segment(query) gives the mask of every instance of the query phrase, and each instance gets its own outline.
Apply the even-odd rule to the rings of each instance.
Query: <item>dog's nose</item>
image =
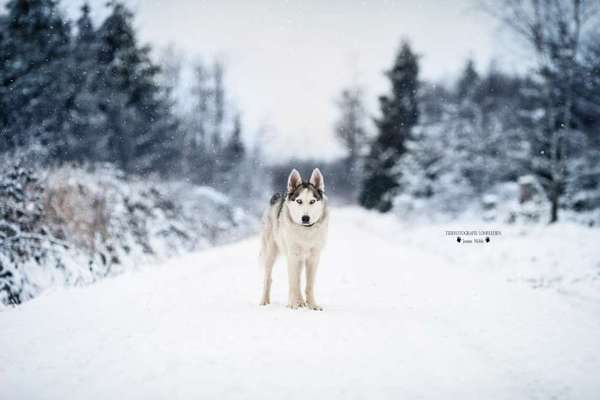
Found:
[[[305,216],[302,216],[302,223],[306,224],[309,223],[310,219],[311,218],[307,215],[303,215]]]

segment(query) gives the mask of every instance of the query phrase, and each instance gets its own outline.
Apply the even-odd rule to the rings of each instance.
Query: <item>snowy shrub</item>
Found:
[[[55,271],[64,269],[64,264],[61,259],[60,254],[68,245],[50,236],[43,222],[43,209],[41,200],[43,189],[37,177],[31,170],[22,167],[20,162],[12,162],[3,166],[5,171],[0,181],[0,302],[7,304],[17,304],[27,297],[28,285],[34,291],[48,279],[39,273],[45,268]]]
[[[46,288],[59,285],[82,285],[167,256],[204,248],[237,239],[254,231],[258,220],[232,204],[228,197],[208,187],[200,187],[181,182],[170,182],[127,179],[110,167],[97,167],[94,171],[67,167],[52,169],[37,175],[16,165],[0,182],[0,241],[2,248],[0,255],[0,302],[7,304],[16,304],[36,296]]]
[[[594,149],[586,152],[584,156],[568,164],[568,178],[565,193],[565,202],[567,207],[578,212],[588,212],[593,210],[600,209],[600,152]]]
[[[488,221],[493,221],[496,219],[498,204],[499,200],[497,196],[492,194],[487,194],[482,197],[483,220]]]

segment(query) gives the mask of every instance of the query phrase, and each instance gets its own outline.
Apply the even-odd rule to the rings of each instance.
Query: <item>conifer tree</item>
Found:
[[[76,22],[77,33],[74,37],[72,49],[72,61],[69,65],[69,72],[72,78],[72,101],[68,132],[70,141],[68,145],[71,160],[81,162],[106,161],[108,153],[107,142],[107,119],[100,107],[102,91],[98,84],[101,73],[102,65],[97,63],[99,48],[99,43],[96,31],[91,20],[89,4],[85,3],[81,8],[81,13]]]
[[[70,27],[58,9],[57,2],[53,0],[11,0],[5,5],[7,13],[0,22],[1,31],[0,38],[0,124],[1,150],[9,150],[17,146],[38,144],[43,146],[50,157],[61,157],[64,140],[62,136],[64,125],[68,117],[67,96],[70,83],[68,77],[65,73],[69,49]]]
[[[105,111],[109,126],[109,147],[112,160],[126,172],[141,174],[154,171],[165,173],[171,171],[178,155],[177,144],[177,125],[165,92],[157,83],[159,67],[150,60],[149,54],[150,48],[138,45],[132,22],[133,15],[122,3],[116,2],[110,4],[112,12],[98,29],[100,45],[98,58],[102,73],[98,87],[106,93],[100,97],[103,101],[100,107]]]
[[[362,184],[359,201],[362,206],[369,209],[376,209],[382,212],[388,212],[392,206],[392,200],[398,189],[398,180],[400,176],[397,166],[399,159],[406,152],[405,142],[410,138],[413,127],[417,124],[419,115],[417,98],[418,82],[418,58],[407,42],[403,42],[392,67],[386,74],[391,84],[391,94],[379,97],[381,116],[375,122],[378,134],[371,145],[370,151],[365,160],[365,177]]]
[[[468,97],[474,93],[480,80],[479,74],[476,69],[473,59],[468,59],[466,63],[462,73],[457,83],[456,89],[456,93],[459,101],[464,99]]]

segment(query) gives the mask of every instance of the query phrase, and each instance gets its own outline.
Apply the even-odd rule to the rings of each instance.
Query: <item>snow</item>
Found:
[[[600,253],[600,231],[572,224],[544,226],[405,224],[392,215],[384,216],[353,208],[333,209],[329,243],[318,274],[317,299],[326,311],[287,310],[287,277],[282,261],[275,266],[271,306],[258,307],[261,278],[257,263],[258,241],[257,237],[173,259],[160,266],[130,271],[87,287],[56,289],[15,308],[4,308],[0,313],[0,398],[21,399],[163,399],[217,398],[222,399],[378,399],[382,398],[433,399],[600,399]],[[503,233],[487,244],[458,244],[445,230],[498,229]]]

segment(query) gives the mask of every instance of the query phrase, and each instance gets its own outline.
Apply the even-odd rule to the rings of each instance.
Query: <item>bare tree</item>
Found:
[[[501,2],[490,0],[481,0],[484,10],[498,19],[521,39],[536,56],[536,77],[540,84],[541,91],[540,96],[544,117],[536,133],[536,139],[544,145],[539,157],[534,157],[533,168],[546,170],[543,174],[538,173],[547,192],[551,205],[550,223],[556,222],[558,218],[559,201],[564,189],[566,179],[567,145],[569,137],[575,126],[572,110],[577,94],[575,90],[575,77],[581,55],[582,42],[593,20],[597,19],[600,3],[596,0],[508,0]]]
[[[223,62],[219,60],[214,62],[212,74],[213,84],[213,102],[214,100],[213,109],[213,138],[212,142],[213,150],[216,152],[220,151],[223,143],[223,125],[225,117],[225,95],[224,82],[225,66]]]
[[[359,164],[359,160],[363,156],[367,139],[366,124],[367,115],[363,101],[363,93],[359,86],[355,86],[344,89],[336,101],[340,115],[335,127],[335,134],[337,138],[345,148],[347,152],[347,156],[348,180],[354,182],[358,180]]]
[[[158,62],[161,69],[160,79],[160,83],[169,90],[172,91],[176,89],[179,85],[181,80],[181,73],[183,62],[181,53],[174,45],[170,44],[160,50],[158,57]]]

